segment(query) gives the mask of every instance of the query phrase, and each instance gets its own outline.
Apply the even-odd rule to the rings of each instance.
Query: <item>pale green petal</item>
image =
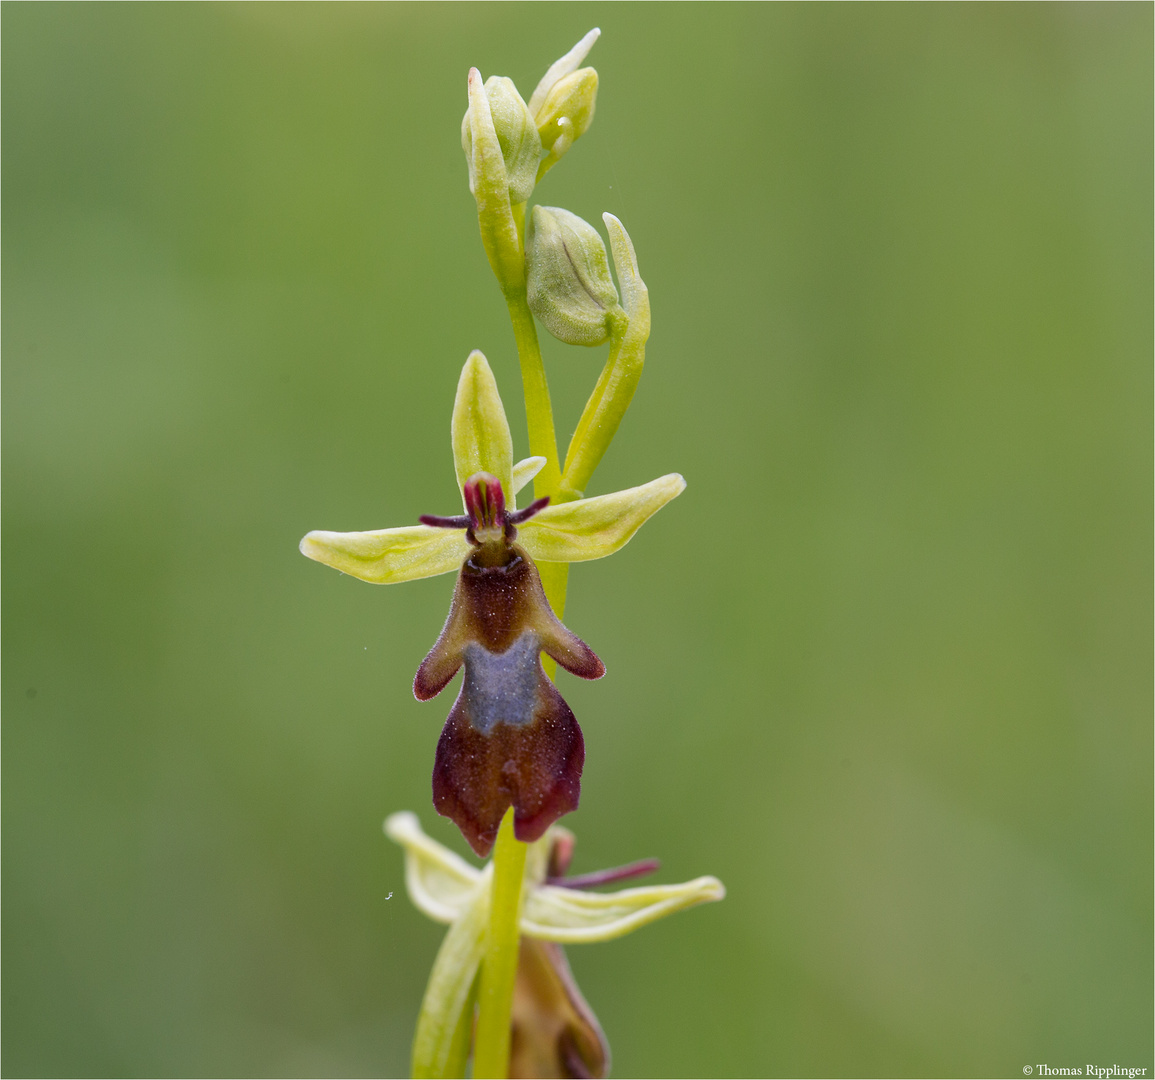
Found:
[[[546,885],[536,888],[527,899],[520,926],[527,936],[563,943],[597,942],[615,938],[672,913],[705,902],[722,900],[726,890],[717,878],[706,876],[682,884],[628,889],[608,894],[581,891]]]
[[[536,115],[554,85],[562,78],[579,68],[600,35],[600,28],[595,28],[590,31],[568,52],[552,64],[535,89],[528,104],[530,113]]]
[[[463,489],[466,481],[475,473],[486,472],[496,476],[508,498],[513,489],[512,440],[506,416],[493,374],[484,355],[475,349],[468,358],[460,376],[452,418],[451,437],[458,488]]]
[[[405,849],[406,884],[410,899],[417,908],[435,921],[449,923],[460,917],[473,899],[482,873],[456,854],[426,835],[421,828],[416,816],[409,811],[392,814],[384,823],[384,833]]]
[[[377,531],[342,533],[317,530],[307,534],[300,543],[300,551],[308,557],[365,581],[376,583],[394,583],[438,575],[458,569],[471,549],[462,530],[434,528],[418,525]]]
[[[550,506],[518,528],[518,541],[534,559],[553,562],[575,562],[601,558],[615,552],[627,543],[646,520],[684,490],[686,485],[682,475],[672,473],[638,487],[606,495]]]
[[[546,463],[546,458],[541,456],[534,456],[523,459],[515,464],[512,471],[512,490],[514,495],[520,492],[538,473]]]

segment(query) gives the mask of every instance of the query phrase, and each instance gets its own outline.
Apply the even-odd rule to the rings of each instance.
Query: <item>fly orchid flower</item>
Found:
[[[724,898],[726,889],[718,879],[707,875],[681,884],[630,888],[607,894],[587,890],[645,874],[657,868],[655,859],[580,877],[565,877],[575,844],[571,832],[554,825],[528,851],[519,922],[521,940],[513,1008],[509,1076],[605,1077],[609,1067],[609,1047],[594,1014],[578,990],[561,945],[608,941],[684,908]],[[405,849],[407,890],[414,905],[428,917],[451,926],[434,965],[420,1015],[414,1046],[413,1073],[414,1077],[462,1077],[469,1052],[476,974],[484,952],[492,863],[479,870],[423,833],[414,814],[402,811],[385,820],[385,833]]]
[[[606,669],[593,650],[563,626],[551,610],[532,558],[514,542],[516,527],[544,509],[549,497],[538,500],[521,512],[506,513],[501,483],[491,474],[477,473],[465,482],[464,495],[468,515],[460,518],[421,517],[423,525],[463,529],[474,550],[462,565],[447,621],[438,639],[414,676],[414,695],[421,701],[437,696],[464,663],[465,671],[460,692],[439,739],[433,776],[433,800],[438,812],[453,819],[476,851],[483,856],[491,849],[506,809],[513,804],[515,836],[526,843],[538,839],[555,819],[577,807],[584,756],[584,740],[572,711],[545,674],[539,657],[542,650],[576,676],[599,679]]]
[[[628,491],[551,505],[544,498],[517,512],[514,497],[540,466],[540,458],[512,464],[512,438],[494,378],[485,357],[475,350],[467,360],[459,381],[451,428],[455,468],[467,513],[454,517],[422,516],[420,525],[357,533],[311,532],[300,543],[304,555],[369,582],[390,583],[460,571],[445,628],[415,676],[414,693],[420,701],[436,696],[463,665],[466,674],[439,741],[433,777],[434,805],[440,813],[453,819],[478,855],[489,853],[506,809],[514,807],[514,834],[522,841],[536,841],[557,818],[577,807],[584,756],[583,737],[572,712],[541,667],[541,651],[581,678],[600,678],[605,668],[591,649],[559,622],[546,598],[534,560],[569,562],[600,558],[619,550],[650,516],[685,489],[683,477],[673,473]]]

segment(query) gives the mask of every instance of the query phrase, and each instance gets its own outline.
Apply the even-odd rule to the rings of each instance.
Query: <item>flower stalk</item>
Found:
[[[530,452],[546,460],[534,480],[534,498],[549,497],[554,505],[567,500],[562,492],[561,474],[551,399],[535,323],[523,288],[505,295],[514,334],[522,377]],[[568,580],[568,563],[541,563],[539,569],[546,595],[559,618],[564,618],[564,613]],[[552,677],[556,668],[551,661],[546,661],[546,672]]]
[[[514,986],[517,970],[523,880],[528,845],[516,840],[513,829],[513,811],[511,807],[503,819],[494,850],[494,868],[488,930],[478,998],[479,1009],[474,1052],[474,1077],[478,1080],[504,1080],[508,1075],[510,1047],[510,1024]]]

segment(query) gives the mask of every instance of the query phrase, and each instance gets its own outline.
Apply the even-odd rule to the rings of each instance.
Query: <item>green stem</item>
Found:
[[[512,998],[519,954],[519,923],[527,845],[517,840],[513,830],[513,811],[510,807],[502,821],[494,850],[493,863],[494,869],[485,958],[482,965],[479,995],[479,1015],[476,1034],[473,1075],[478,1080],[505,1080],[509,1073]]]
[[[506,296],[520,363],[526,409],[530,454],[546,458],[546,463],[534,480],[535,497],[549,496],[555,499],[558,493],[560,480],[559,456],[550,395],[535,324],[524,289],[510,291]]]
[[[494,879],[485,957],[481,968],[473,1074],[477,1078],[507,1078],[509,1067],[512,999],[519,954],[519,921],[526,848],[513,834],[513,808],[504,816],[493,853]],[[509,207],[509,229],[502,244],[489,243],[488,219],[479,196],[478,205],[483,241],[505,259],[490,258],[507,303],[519,356],[526,410],[530,453],[546,460],[535,479],[535,497],[559,498],[561,471],[551,401],[534,320],[528,305],[524,276],[524,203]],[[545,563],[538,566],[546,596],[559,618],[563,616],[569,565]],[[543,665],[548,676],[553,677],[557,664],[545,657]]]
[[[517,346],[522,376],[531,454],[545,458],[546,462],[534,481],[534,497],[549,496],[554,503],[567,498],[561,487],[561,472],[551,400],[535,324],[524,289],[505,294]],[[568,563],[543,563],[538,566],[544,590],[552,608],[559,618],[563,618],[568,578]],[[543,665],[551,679],[556,671],[556,665],[550,658],[543,658]]]

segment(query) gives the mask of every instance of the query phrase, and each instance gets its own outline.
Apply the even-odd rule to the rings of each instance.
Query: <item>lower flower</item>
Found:
[[[531,846],[527,855],[520,923],[521,941],[512,1015],[510,1077],[604,1077],[610,1064],[609,1047],[598,1021],[574,981],[561,945],[611,940],[676,911],[726,896],[720,880],[707,876],[681,884],[630,888],[611,893],[587,891],[657,869],[655,860],[578,877],[566,877],[574,845],[573,834],[556,824]],[[413,904],[430,917],[451,927],[436,959],[418,1021],[413,1054],[414,1077],[463,1077],[470,1050],[477,973],[484,953],[492,874],[491,864],[479,870],[425,835],[412,812],[394,814],[385,821],[385,833],[406,850],[406,885]]]
[[[510,1057],[510,1077],[526,1079],[548,1077],[598,1078],[608,1076],[610,1060],[609,1047],[598,1021],[576,985],[562,946],[555,943],[522,937],[513,1000]]]

